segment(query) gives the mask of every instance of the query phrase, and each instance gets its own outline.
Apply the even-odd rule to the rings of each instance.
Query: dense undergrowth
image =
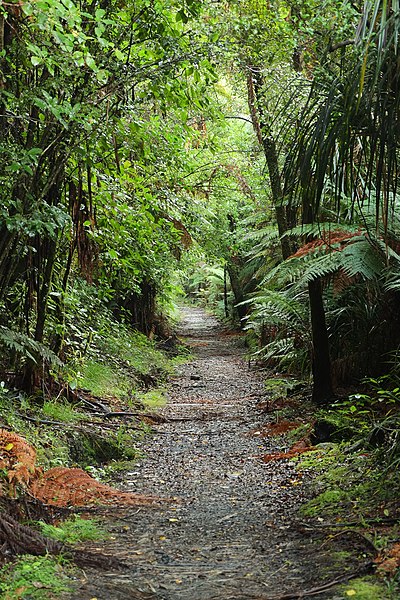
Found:
[[[275,414],[276,426],[267,431],[268,435],[287,431],[282,443],[282,457],[288,452],[287,457],[296,463],[300,481],[311,482],[312,497],[301,509],[299,517],[304,524],[306,532],[325,533],[328,541],[341,536],[364,540],[365,551],[364,558],[361,551],[360,560],[372,560],[370,569],[375,574],[352,580],[342,588],[343,597],[352,596],[369,600],[395,600],[400,592],[399,536],[400,532],[400,479],[398,466],[400,459],[399,432],[399,390],[394,376],[364,381],[362,391],[337,400],[328,408],[316,408],[307,397],[307,388],[301,389],[301,384],[290,378],[274,378],[267,380],[266,387],[270,396],[267,410]],[[305,445],[306,451],[293,457],[287,449],[299,443]]]
[[[187,350],[175,340],[169,346],[169,352],[159,349],[156,340],[152,340],[115,318],[103,302],[96,302],[94,292],[89,289],[91,304],[84,293],[79,300],[86,308],[68,324],[69,341],[66,345],[64,366],[52,372],[51,378],[33,395],[27,395],[9,383],[3,382],[0,391],[0,427],[22,435],[37,451],[37,466],[45,471],[57,467],[79,467],[85,469],[90,475],[103,481],[112,481],[118,473],[130,468],[141,455],[136,444],[151,431],[151,414],[165,403],[164,393],[167,378],[178,364],[187,358]],[[80,573],[70,561],[59,557],[26,555],[3,567],[0,573],[0,597],[6,600],[28,598],[43,599],[57,596],[68,590]],[[106,534],[95,521],[72,516],[66,520],[60,519],[54,524],[43,522],[30,522],[30,526],[45,536],[71,545],[82,544],[85,540],[103,538]],[[3,485],[3,493],[9,493],[8,472],[4,469],[0,475]],[[10,489],[10,493],[24,500],[23,486]],[[107,413],[117,413],[114,418],[108,418]]]
[[[48,387],[44,386],[33,396],[28,396],[17,389],[8,389],[4,381],[0,393],[0,417],[2,426],[16,430],[37,446],[43,466],[48,467],[64,464],[78,464],[85,467],[91,464],[95,457],[104,462],[111,459],[132,458],[135,454],[134,443],[125,443],[141,435],[146,428],[138,427],[136,432],[127,432],[123,423],[105,436],[101,428],[103,423],[102,406],[111,411],[126,411],[143,410],[163,403],[163,384],[181,356],[169,357],[144,335],[117,321],[105,306],[99,303],[91,308],[91,317],[95,322],[87,320],[87,311],[81,316],[82,320],[75,319],[73,329],[74,335],[65,351],[67,360],[60,372],[54,374],[54,380]],[[100,435],[96,434],[96,425],[100,427]],[[100,405],[96,409],[96,397]],[[90,334],[90,344],[86,338]]]

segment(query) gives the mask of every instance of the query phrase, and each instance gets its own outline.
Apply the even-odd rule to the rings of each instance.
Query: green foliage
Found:
[[[15,394],[3,390],[0,396],[0,419],[2,423],[14,431],[26,438],[29,443],[37,449],[37,464],[46,469],[61,466],[85,466],[101,463],[103,464],[113,460],[134,460],[141,454],[136,447],[136,443],[144,434],[146,427],[138,431],[128,430],[122,426],[112,433],[106,433],[101,428],[101,420],[99,424],[99,432],[94,424],[96,420],[90,414],[77,411],[65,404],[54,400],[44,402],[45,410],[49,410],[51,414],[46,414],[38,407],[37,400],[24,397],[22,394]],[[41,420],[57,421],[57,425],[53,427],[42,424]],[[91,427],[85,427],[83,422],[89,418],[92,422]],[[26,420],[26,415],[35,422]],[[79,428],[74,424],[81,421]]]
[[[114,397],[125,400],[131,398],[137,390],[147,386],[156,385],[163,380],[172,367],[169,358],[156,347],[156,342],[150,340],[143,334],[135,330],[126,322],[117,319],[101,297],[101,292],[79,281],[77,285],[70,293],[66,307],[66,320],[65,327],[67,335],[65,351],[68,357],[68,364],[63,376],[69,379],[71,387],[79,387],[90,390],[94,395],[101,397]]]
[[[72,544],[76,544],[87,541],[103,539],[108,536],[106,532],[95,519],[85,519],[75,515],[73,517],[60,522],[57,526],[51,525],[44,522],[39,522],[38,524],[43,535],[64,543]]]
[[[52,400],[48,400],[44,402],[42,409],[43,414],[47,417],[56,421],[59,421],[67,423],[71,423],[83,421],[88,417],[83,413],[78,411],[72,407],[68,403]]]
[[[369,578],[362,578],[355,579],[340,588],[340,592],[343,598],[345,599],[353,597],[359,600],[395,600],[399,590],[390,590],[385,583],[377,581],[371,577]]]
[[[43,344],[20,332],[14,331],[7,327],[0,325],[0,345],[5,347],[20,359],[27,359],[36,364],[41,361],[45,361],[53,368],[61,367],[63,364],[56,354]]]
[[[348,60],[342,61],[334,77],[327,77],[325,72],[320,71],[314,82],[301,120],[295,145],[288,158],[286,176],[287,188],[294,203],[303,200],[313,221],[318,220],[321,206],[332,204],[340,215],[344,196],[351,199],[351,218],[359,211],[373,207],[377,224],[381,215],[390,220],[387,203],[381,203],[382,198],[395,202],[397,186],[397,175],[395,150],[398,134],[391,126],[393,117],[398,111],[398,98],[396,94],[390,96],[397,67],[397,41],[399,29],[399,7],[397,2],[384,2],[376,0],[368,4],[360,17],[355,44],[350,44]],[[362,160],[355,160],[355,147],[359,144],[357,154]],[[379,118],[379,127],[372,126]],[[359,136],[360,131],[369,133]]]
[[[153,301],[156,294],[166,288],[174,262],[187,240],[182,218],[190,192],[187,186],[178,200],[185,175],[187,147],[202,136],[194,125],[200,113],[213,112],[207,89],[216,78],[198,20],[201,10],[201,3],[167,3],[140,2],[122,8],[117,2],[100,3],[25,2],[20,12],[4,6],[6,26],[0,59],[3,73],[0,100],[4,129],[1,172],[3,201],[0,213],[0,227],[4,243],[0,249],[0,297],[5,301],[3,322],[14,321],[16,326],[4,333],[4,343],[33,362],[44,357],[51,366],[57,361],[56,353],[69,343],[65,311],[69,304],[68,276],[81,273],[91,283],[94,279],[116,312],[125,311],[135,325],[150,333],[155,318]],[[26,373],[26,387],[37,385],[39,369],[31,366],[32,373]]]
[[[374,494],[378,488],[377,484],[378,478],[372,474],[372,463],[366,457],[349,455],[344,452],[345,448],[334,445],[326,449],[322,448],[318,451],[301,458],[298,469],[311,469],[319,474],[315,481],[315,497],[306,503],[301,509],[302,514],[311,517],[321,517],[328,515],[338,520],[349,520],[363,518],[378,500],[372,500]],[[380,500],[384,499],[382,493]]]
[[[71,590],[72,586],[68,578],[68,571],[65,571],[63,567],[65,561],[48,556],[39,557],[26,555],[18,558],[15,562],[4,566],[0,571],[0,591],[2,600],[21,600],[29,597],[33,600],[46,600],[56,596],[57,597]]]
[[[254,331],[260,339],[261,348],[257,352],[265,361],[269,361],[290,373],[295,373],[307,377],[308,373],[310,345],[308,314],[303,294],[293,294],[290,290],[284,291],[276,291],[263,288],[263,290],[254,294],[252,298],[246,302],[252,309],[250,314],[246,321],[245,329]]]

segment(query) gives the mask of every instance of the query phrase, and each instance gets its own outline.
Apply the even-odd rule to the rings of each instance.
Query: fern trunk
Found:
[[[331,366],[328,336],[323,302],[321,281],[318,278],[308,283],[313,346],[312,358],[313,388],[312,398],[315,403],[320,404],[329,404],[334,396],[331,373]]]
[[[237,313],[240,320],[246,317],[247,313],[246,306],[241,304],[244,300],[243,288],[238,275],[236,267],[234,265],[227,263],[227,269],[229,276],[232,291],[234,296]]]

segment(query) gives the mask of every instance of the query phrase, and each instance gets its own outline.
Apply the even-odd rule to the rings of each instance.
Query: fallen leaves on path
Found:
[[[284,434],[299,427],[302,424],[298,422],[294,422],[284,420],[274,423],[269,423],[258,430],[251,432],[255,435],[263,437],[272,437]]]
[[[377,566],[377,572],[384,576],[395,576],[397,572],[400,568],[400,543],[396,543],[388,550],[386,550],[378,555],[374,562]]]
[[[301,454],[307,452],[314,451],[317,449],[312,446],[307,438],[303,438],[294,444],[288,451],[284,452],[276,452],[264,455],[260,457],[265,463],[279,460],[290,459],[295,457]]]

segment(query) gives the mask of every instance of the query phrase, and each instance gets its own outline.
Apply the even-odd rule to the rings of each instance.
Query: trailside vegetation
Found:
[[[1,425],[33,439],[39,425],[59,424],[84,431],[83,441],[61,432],[53,459],[44,444],[37,449],[47,470],[94,463],[96,456],[125,460],[135,456],[134,444],[127,447],[128,429],[111,422],[108,442],[85,428],[86,410],[103,414],[129,413],[134,419],[135,436],[147,431],[140,414],[163,399],[159,387],[172,367],[163,350],[179,361],[180,348],[171,328],[177,297],[185,296],[212,307],[220,317],[246,331],[250,358],[269,368],[273,376],[293,377],[318,408],[316,423],[327,425],[325,440],[314,430],[319,442],[345,441],[385,459],[385,474],[398,490],[396,471],[400,460],[399,421],[400,268],[399,171],[400,3],[396,0],[351,1],[323,0],[232,0],[222,3],[194,0],[117,1],[30,0],[0,3],[0,390]],[[349,433],[348,418],[356,419],[361,428]],[[148,428],[157,416],[147,412]]]

